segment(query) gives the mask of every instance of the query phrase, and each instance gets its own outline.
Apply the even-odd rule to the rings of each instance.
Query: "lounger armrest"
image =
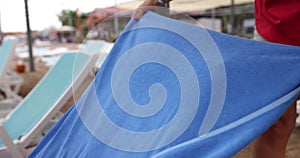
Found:
[[[18,147],[13,141],[10,137],[8,133],[2,124],[0,124],[0,136],[7,149],[8,149],[13,158],[25,158],[26,156],[22,154],[22,153],[19,149]]]

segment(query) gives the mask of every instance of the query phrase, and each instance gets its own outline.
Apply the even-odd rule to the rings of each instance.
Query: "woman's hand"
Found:
[[[164,7],[172,0],[145,0],[134,12],[132,16],[135,20],[139,20],[144,14],[146,12],[149,10],[155,10],[156,8],[156,6],[164,6]]]

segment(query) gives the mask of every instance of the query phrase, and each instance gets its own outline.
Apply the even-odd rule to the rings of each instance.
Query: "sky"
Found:
[[[90,12],[97,8],[102,8],[112,6],[116,3],[118,4],[131,1],[133,0],[28,0],[28,4],[30,20],[30,26],[31,30],[36,30],[40,31],[51,26],[57,27],[57,28],[61,26],[57,16],[62,10],[66,9],[75,10],[77,8],[82,12]],[[3,32],[25,32],[27,29],[26,25],[25,6],[24,0],[0,0],[0,20],[1,18],[0,25]]]

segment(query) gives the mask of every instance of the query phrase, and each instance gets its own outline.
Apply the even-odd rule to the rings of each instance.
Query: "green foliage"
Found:
[[[67,10],[62,10],[60,14],[58,16],[59,20],[62,22],[62,25],[67,25],[77,27],[75,26],[76,24],[76,13],[75,11]]]
[[[60,14],[58,15],[57,15],[60,22],[61,22],[62,26],[67,25],[72,26],[76,28],[77,28],[77,21],[76,10],[62,10]],[[79,20],[81,31],[84,37],[85,37],[88,31],[88,29],[87,27],[83,25],[88,17],[88,13],[81,13],[79,18],[80,18]],[[82,37],[73,37],[75,38],[75,42],[80,42],[82,41]]]
[[[76,14],[76,9],[75,11],[71,10],[62,10],[60,14],[58,16],[59,20],[61,21],[62,25],[67,25],[72,26],[76,28],[77,28],[77,24],[76,19],[77,21]],[[84,23],[85,19],[86,20],[88,16],[89,15],[85,13],[81,13],[80,18],[80,24]]]

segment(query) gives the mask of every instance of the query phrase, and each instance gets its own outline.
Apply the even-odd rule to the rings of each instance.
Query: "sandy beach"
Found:
[[[49,69],[43,62],[36,62],[35,65],[35,70],[36,71],[32,72],[28,70],[28,63],[26,63],[26,67],[27,67],[26,71],[22,73],[19,73],[22,77],[24,79],[24,83],[22,87],[21,88],[20,95],[24,97],[25,96],[30,92],[30,91],[46,73]],[[300,154],[300,128],[296,127],[291,137],[288,145],[286,154],[286,158],[298,158]],[[250,158],[251,156],[251,149],[252,145],[250,144],[233,157],[236,158]],[[85,80],[85,84],[81,86],[76,94],[80,94],[84,91],[88,84],[92,79],[93,78],[88,78]],[[66,104],[60,111],[65,112],[69,107],[73,105],[74,101],[71,97],[68,102]]]

